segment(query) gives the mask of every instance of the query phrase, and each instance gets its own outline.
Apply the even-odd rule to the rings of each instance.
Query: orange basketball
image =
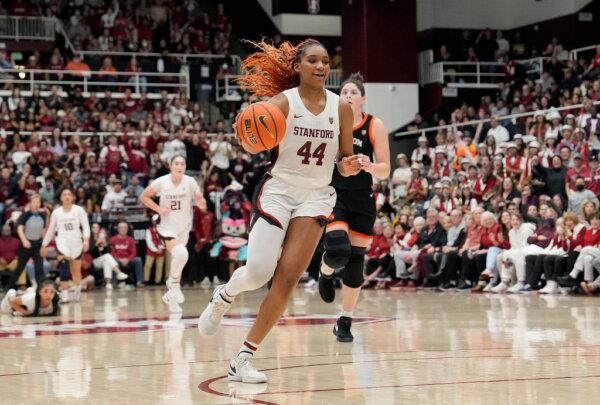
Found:
[[[258,102],[248,106],[238,117],[236,121],[236,131],[243,147],[249,152],[254,153],[272,149],[278,145],[282,140],[286,130],[286,121],[285,117],[280,109],[274,105],[266,102]]]

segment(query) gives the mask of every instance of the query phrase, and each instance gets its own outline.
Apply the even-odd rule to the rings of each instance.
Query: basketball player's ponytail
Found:
[[[263,40],[259,42],[246,41],[260,50],[248,56],[244,61],[241,68],[248,72],[237,81],[242,88],[259,97],[271,97],[285,90],[295,87],[299,85],[299,74],[293,69],[294,63],[299,63],[307,48],[314,45],[324,47],[319,41],[312,39],[307,39],[294,47],[290,42],[285,41],[278,47],[267,43]]]

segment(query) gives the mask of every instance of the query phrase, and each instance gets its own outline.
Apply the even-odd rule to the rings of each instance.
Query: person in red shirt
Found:
[[[2,226],[2,229],[0,239],[0,271],[10,270],[11,271],[15,271],[18,263],[17,254],[19,248],[21,244],[19,240],[11,235],[11,229],[10,225],[6,224]],[[26,279],[26,273],[22,272],[17,282],[19,286],[25,285]]]
[[[580,236],[575,243],[577,246],[575,250],[580,247],[580,252],[571,272],[566,276],[557,278],[560,285],[572,287],[576,285],[578,276],[582,271],[584,274],[584,280],[591,283],[594,279],[594,272],[592,264],[593,260],[600,257],[600,213],[592,213],[589,217],[592,226],[580,232]]]
[[[595,193],[597,197],[600,197],[600,165],[598,159],[596,155],[592,155],[589,161],[590,171],[590,177],[584,177],[585,183],[586,181],[587,188]]]
[[[118,224],[118,234],[114,236],[110,239],[111,254],[118,263],[122,271],[129,273],[131,280],[134,273],[137,287],[143,287],[144,274],[143,273],[143,266],[141,258],[137,256],[137,249],[135,240],[128,235],[129,227],[127,222],[123,221]]]
[[[575,184],[577,178],[582,177],[585,179],[591,177],[591,172],[590,168],[585,165],[583,158],[580,153],[573,153],[573,160],[574,166],[568,169],[566,175],[566,180],[568,185],[570,189],[574,190],[576,189]]]
[[[53,152],[48,149],[48,144],[46,140],[41,140],[39,144],[39,150],[33,153],[34,159],[35,157],[36,162],[40,167],[44,167],[48,166],[53,159]]]

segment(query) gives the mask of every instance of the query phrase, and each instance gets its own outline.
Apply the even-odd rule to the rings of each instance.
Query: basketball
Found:
[[[272,149],[278,145],[282,140],[286,130],[286,120],[284,115],[280,109],[272,104],[265,102],[257,102],[247,107],[238,117],[236,123],[236,130],[243,147],[249,152],[254,153]]]

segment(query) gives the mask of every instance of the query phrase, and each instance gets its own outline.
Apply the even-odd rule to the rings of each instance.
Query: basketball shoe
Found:
[[[258,384],[267,382],[267,378],[265,374],[259,371],[251,364],[250,359],[253,357],[245,352],[239,353],[230,361],[228,375],[228,380],[233,381],[247,383]]]
[[[319,275],[318,286],[319,293],[324,302],[329,303],[333,302],[335,298],[335,287],[334,283],[333,274],[329,276],[324,275],[323,273],[319,271]]]
[[[227,311],[231,305],[232,301],[229,301],[224,298],[225,292],[224,293],[225,285],[223,285],[216,288],[208,305],[199,317],[198,324],[198,329],[200,334],[205,336],[212,335],[217,331],[223,316]]]
[[[169,277],[166,282],[166,286],[171,294],[171,298],[173,298],[178,304],[182,304],[185,300],[184,296],[181,290],[180,283],[176,281]]]
[[[337,341],[342,342],[353,342],[353,336],[351,330],[352,318],[344,316],[340,316],[333,328],[333,334],[337,337]]]

